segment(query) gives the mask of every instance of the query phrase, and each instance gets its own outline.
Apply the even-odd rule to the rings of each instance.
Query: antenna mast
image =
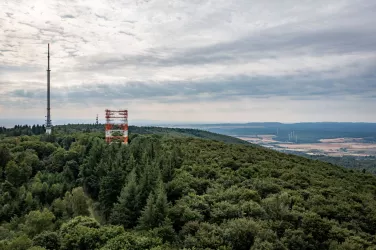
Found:
[[[49,43],[48,46],[48,61],[47,78],[47,112],[46,129],[46,134],[51,134],[52,126],[51,122],[50,105],[50,58],[49,47]]]

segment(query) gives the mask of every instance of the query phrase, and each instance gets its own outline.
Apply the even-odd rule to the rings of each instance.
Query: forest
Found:
[[[364,172],[368,172],[374,174],[376,174],[376,157],[374,156],[345,156],[339,157],[320,155],[309,155],[303,152],[294,151],[290,151],[291,154],[293,154],[305,157],[311,159],[318,160],[351,169]]]
[[[0,140],[0,248],[5,250],[82,249],[118,250],[123,249],[219,249],[223,250],[300,249],[359,249],[376,250],[376,177],[370,173],[353,170],[320,161],[282,153],[232,139],[228,137],[197,130],[160,129],[158,133],[151,128],[130,128],[129,146],[115,143],[108,145],[103,140],[103,126],[91,125],[67,125],[56,127],[52,136],[43,135],[43,126],[39,131],[26,126],[2,130]]]

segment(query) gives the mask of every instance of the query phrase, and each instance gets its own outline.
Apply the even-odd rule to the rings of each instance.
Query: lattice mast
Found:
[[[107,143],[110,143],[114,141],[112,140],[116,140],[120,139],[121,140],[123,144],[128,144],[128,111],[126,110],[112,110],[106,109],[105,112],[106,112],[105,119],[106,117],[105,134],[105,138]]]
[[[51,120],[50,107],[50,58],[49,47],[49,43],[48,46],[48,61],[47,78],[47,108],[46,125],[46,134],[51,134],[52,126]]]

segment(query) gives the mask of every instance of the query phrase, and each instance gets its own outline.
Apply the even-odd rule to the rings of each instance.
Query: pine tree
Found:
[[[150,164],[146,165],[144,170],[141,176],[138,192],[138,196],[137,197],[138,203],[141,208],[145,206],[149,195],[152,190],[154,190],[156,182],[158,178],[159,174],[159,168],[157,164],[153,163],[154,164]]]
[[[9,149],[3,146],[1,146],[0,149],[0,179],[4,180],[5,178],[5,168],[8,162],[12,159]]]
[[[129,171],[131,171],[137,167],[136,161],[133,155],[134,154],[130,154],[127,164],[127,168],[131,170]],[[139,176],[139,175],[138,176],[136,172],[137,179]],[[139,174],[141,173],[137,173]]]
[[[83,184],[84,189],[92,198],[97,199],[99,194],[99,178],[103,175],[97,171],[97,166],[103,156],[104,147],[103,143],[100,139],[96,138],[90,143],[89,142],[90,151],[86,152],[88,155],[87,159],[84,160],[86,161],[81,167],[79,175]]]
[[[155,192],[150,192],[149,196],[147,200],[147,203],[143,211],[139,220],[139,224],[140,228],[145,229],[150,229],[158,227],[163,225],[167,217],[168,209],[167,197],[165,192],[164,185],[160,177],[159,176],[158,184],[156,188]]]
[[[137,202],[137,182],[135,169],[129,174],[127,184],[124,186],[118,199],[118,203],[115,204],[109,221],[113,224],[119,224],[124,226],[124,228],[132,228],[136,225],[139,212],[139,208]]]
[[[99,196],[98,196],[101,207],[101,209],[106,219],[108,219],[110,215],[114,203],[116,202],[117,198],[121,192],[122,186],[124,182],[124,179],[121,171],[117,170],[113,170],[107,174],[107,176],[101,178],[100,183],[100,189]]]
[[[183,162],[183,154],[180,148],[175,146],[172,151],[172,164],[173,168],[180,168]]]
[[[155,194],[152,192],[151,191],[148,197],[147,202],[147,203],[145,207],[142,212],[141,216],[139,219],[139,227],[143,229],[148,229],[153,228],[154,223],[154,219],[153,217],[155,213]]]
[[[166,155],[162,155],[160,159],[159,160],[159,164],[164,182],[169,182],[173,179],[174,173],[174,169],[172,163],[173,165],[172,159],[172,155],[170,154]]]
[[[155,213],[154,217],[155,223],[155,227],[160,226],[162,225],[165,220],[166,217],[168,212],[168,206],[167,197],[164,186],[164,183],[160,180],[158,184],[158,187],[156,195],[155,208]]]

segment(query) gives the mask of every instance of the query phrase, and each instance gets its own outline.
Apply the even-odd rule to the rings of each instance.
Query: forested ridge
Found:
[[[376,249],[376,178],[372,175],[297,156],[284,154],[249,144],[244,145],[178,135],[161,133],[150,135],[145,132],[130,133],[130,145],[105,144],[102,133],[87,128],[87,132],[78,132],[68,126],[61,126],[53,136],[37,135],[12,136],[8,134],[0,139],[0,208],[0,249],[100,249],[104,250],[127,249],[281,249]]]
[[[146,134],[157,134],[166,136],[181,137],[190,137],[214,140],[221,141],[228,143],[243,144],[250,144],[243,140],[230,136],[210,132],[197,129],[181,128],[171,128],[159,127],[145,126],[141,127],[135,126],[129,126],[129,133]],[[54,126],[54,132],[58,134],[68,134],[80,132],[86,133],[90,133],[97,132],[99,137],[104,138],[104,124],[69,124],[67,125],[60,125]],[[39,135],[44,134],[46,130],[44,125],[17,125],[11,128],[0,127],[0,138],[8,136],[35,135]]]

